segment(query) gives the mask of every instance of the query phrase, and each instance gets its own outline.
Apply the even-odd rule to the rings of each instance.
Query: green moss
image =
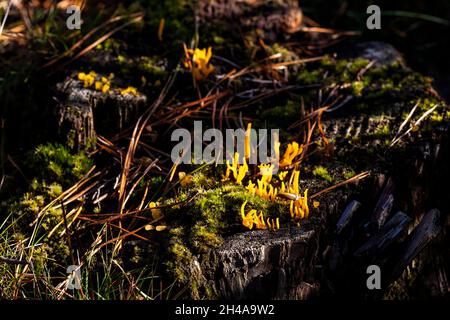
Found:
[[[280,56],[279,60],[282,61],[293,61],[298,59],[298,58],[297,54],[296,54],[285,47],[278,43],[273,44],[273,45],[265,47],[266,51],[269,56],[275,55],[279,55]],[[299,68],[297,67],[292,70],[296,70]]]
[[[320,84],[327,86],[333,86],[337,84],[351,84],[350,86],[351,92],[357,96],[360,96],[363,90],[370,81],[367,79],[359,79],[358,75],[369,63],[369,61],[365,59],[345,60],[347,59],[335,59],[328,56],[319,62],[306,65],[295,77],[296,81],[303,85]]]
[[[143,56],[139,58],[137,63],[139,68],[144,71],[158,78],[165,78],[168,74],[164,66],[160,64],[161,59],[159,58],[151,57],[147,56]]]
[[[72,129],[67,133],[67,145],[70,149],[74,149],[75,147],[76,130]]]
[[[161,19],[165,19],[165,24],[163,37],[164,37],[163,45],[170,46],[170,50],[180,50],[183,42],[187,42],[187,40],[192,34],[194,18],[194,14],[191,1],[185,0],[169,0],[165,1],[157,1],[145,2],[145,6],[148,13],[148,17],[146,20],[148,28],[151,32],[156,41],[157,36],[157,32]]]
[[[362,58],[356,58],[358,59],[354,59],[348,67],[349,72],[353,75],[357,75],[360,71],[367,67],[367,66],[370,62],[369,60]]]
[[[263,109],[261,113],[261,119],[275,119],[272,121],[280,122],[291,123],[293,119],[298,118],[300,110],[300,103],[296,102],[292,100],[288,100],[284,105],[280,105],[269,109]]]
[[[69,256],[69,249],[65,240],[60,235],[64,228],[63,224],[62,209],[53,207],[45,211],[38,223],[38,228],[35,235],[37,239],[41,239],[42,251],[42,257],[48,260],[49,267],[56,267],[67,263]],[[35,221],[42,209],[62,190],[60,185],[54,183],[48,186],[43,184],[31,192],[26,193],[18,200],[13,202],[8,206],[8,210],[15,218],[20,231],[18,232],[25,233],[32,232],[33,228],[29,225]],[[52,237],[48,237],[49,233],[55,229]]]
[[[333,179],[331,176],[328,171],[328,169],[322,166],[316,166],[313,170],[312,172],[314,175],[319,177],[331,183],[332,181],[333,183]]]
[[[361,96],[365,86],[363,81],[355,81],[353,82],[352,83],[353,94],[358,97]]]
[[[117,62],[120,64],[128,64],[129,62],[129,61],[126,57],[122,55],[118,55],[117,58]]]
[[[209,175],[205,174],[201,172],[197,172],[192,175],[192,185],[195,187],[203,189],[207,189],[212,188],[216,184],[216,180],[214,179]]]
[[[247,230],[241,225],[240,207],[247,200],[246,210],[253,209],[264,212],[267,217],[280,216],[282,212],[286,213],[286,207],[264,200],[257,196],[251,195],[241,186],[217,183],[211,187],[211,180],[206,180],[202,173],[193,174],[194,182],[175,198],[168,200],[167,204],[174,203],[184,200],[191,199],[187,204],[168,207],[163,211],[170,229],[168,236],[168,253],[165,259],[168,272],[180,282],[189,285],[190,289],[200,294],[200,289],[204,290],[203,294],[208,295],[206,288],[189,277],[190,269],[193,257],[207,254],[211,249],[219,247],[223,242],[223,235],[228,233]],[[207,260],[208,264],[214,263]]]
[[[187,276],[189,275],[189,267],[193,259],[192,254],[188,247],[186,245],[184,239],[186,235],[185,228],[181,227],[173,228],[170,231],[170,238],[168,251],[169,255],[169,259],[167,259],[165,263],[169,271],[176,279],[182,283],[186,283],[188,280]]]
[[[63,210],[58,204],[43,210],[49,203],[62,194],[63,190],[71,186],[85,175],[92,165],[92,161],[83,153],[72,154],[67,148],[56,144],[46,144],[37,147],[27,155],[25,170],[32,179],[28,189],[22,194],[4,204],[2,210],[10,214],[15,223],[14,227],[17,234],[21,234],[28,238],[33,235],[34,239],[39,241],[39,251],[32,257],[38,257],[42,263],[36,262],[36,269],[41,265],[53,270],[62,266],[67,266],[69,262],[69,249],[65,237],[61,235],[65,229],[63,221]],[[65,208],[68,212],[72,208]]]
[[[344,179],[347,180],[355,176],[356,175],[355,171],[351,170],[344,170],[343,175]]]
[[[323,80],[324,70],[314,70],[310,71],[306,70],[302,71],[297,75],[296,79],[300,85],[305,85],[320,84]]]
[[[213,41],[216,45],[220,45],[224,44],[226,40],[223,37],[216,35],[214,36],[213,37]]]
[[[102,50],[110,52],[113,51],[118,51],[121,49],[121,45],[120,42],[113,38],[108,38],[107,40],[100,44],[96,46],[97,51],[98,50]]]
[[[92,166],[92,162],[83,152],[73,154],[64,146],[56,144],[47,144],[36,147],[35,150],[28,154],[26,162],[27,166],[35,178],[40,181],[49,181],[47,182],[57,181],[64,187],[68,187],[83,177]]]
[[[388,123],[380,123],[376,128],[374,132],[370,134],[370,137],[378,139],[383,138],[385,138],[391,135],[391,132],[390,127]]]
[[[91,150],[96,147],[97,141],[97,137],[94,137],[87,139],[86,144],[86,150]]]
[[[133,253],[130,259],[131,262],[137,265],[138,265],[142,264],[144,259],[143,258],[143,249],[139,246],[135,245],[134,247],[133,245]]]
[[[197,252],[202,253],[206,253],[212,247],[219,247],[223,242],[221,238],[217,236],[217,234],[213,232],[212,228],[208,224],[204,223],[204,224],[199,223],[194,226],[191,237],[190,241]]]

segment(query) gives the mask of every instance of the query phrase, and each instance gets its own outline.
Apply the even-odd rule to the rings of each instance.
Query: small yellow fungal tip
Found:
[[[163,17],[160,21],[158,29],[158,37],[159,41],[163,41],[163,33],[165,24],[165,20]]]
[[[180,185],[183,187],[185,187],[191,185],[193,181],[193,177],[190,175],[188,175],[184,172],[180,172],[178,173]]]
[[[101,92],[102,91],[104,93],[105,93],[109,92],[110,88],[110,85],[109,84],[105,84],[102,88]]]
[[[247,201],[243,201],[245,202],[241,205],[241,214],[243,218],[245,215],[245,206],[247,203]]]
[[[123,95],[132,94],[130,95],[138,96],[138,93],[136,88],[130,86],[124,89],[119,89],[120,94]]]
[[[162,216],[161,210],[158,208],[157,208],[159,204],[154,202],[150,202],[149,207],[151,210],[152,218],[156,220],[156,219],[160,219]]]
[[[244,155],[247,160],[250,158],[251,150],[251,145],[250,141],[251,135],[251,130],[252,124],[250,123],[248,123],[247,128],[245,135],[245,155]]]
[[[280,180],[281,181],[283,181],[284,180],[288,173],[288,171],[283,171],[281,172],[280,172],[278,176]]]

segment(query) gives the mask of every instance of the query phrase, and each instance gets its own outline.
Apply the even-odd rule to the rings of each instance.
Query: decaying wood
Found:
[[[327,282],[330,291],[335,293],[343,291],[350,294],[365,295],[370,294],[362,283],[366,277],[365,268],[372,263],[381,267],[383,273],[382,284],[383,289],[391,288],[390,284],[397,280],[406,268],[421,254],[420,271],[427,262],[426,274],[420,274],[420,283],[434,292],[433,296],[445,296],[448,291],[448,279],[445,259],[435,256],[436,248],[432,249],[427,245],[440,233],[440,212],[436,209],[429,211],[415,228],[409,236],[407,231],[413,219],[409,215],[399,211],[384,223],[385,220],[394,204],[394,184],[391,178],[385,180],[383,176],[376,176],[374,188],[379,190],[380,182],[384,185],[372,215],[359,215],[357,219],[351,219],[354,208],[361,206],[362,213],[366,210],[363,205],[354,200],[347,205],[336,226],[335,237],[332,244],[328,246],[324,253]],[[378,298],[382,298],[382,293],[375,293]],[[366,228],[370,225],[374,225],[378,228]],[[401,282],[400,286],[408,285]],[[345,228],[345,234],[341,231]],[[429,157],[430,163],[433,158]]]
[[[359,256],[365,254],[379,255],[387,249],[391,243],[395,241],[402,233],[406,228],[410,221],[412,220],[409,216],[402,212],[397,212],[380,230],[358,249],[354,253],[355,256]]]
[[[140,94],[136,96],[131,94],[123,95],[113,91],[105,93],[89,88],[84,88],[81,82],[73,77],[67,78],[64,82],[57,84],[57,98],[58,103],[56,107],[59,135],[64,142],[71,148],[77,150],[93,148],[95,146],[96,130],[101,130],[97,133],[104,134],[114,132],[119,132],[126,126],[132,122],[146,103],[147,97]]]
[[[392,178],[389,178],[386,183],[382,193],[376,206],[374,210],[373,215],[371,221],[378,229],[383,225],[390,213],[394,202],[394,198],[393,194],[395,186]]]
[[[315,288],[326,283],[335,288],[337,293],[352,288],[361,288],[362,292],[368,292],[365,286],[367,262],[375,261],[387,275],[398,260],[406,229],[411,219],[406,213],[397,212],[390,218],[392,208],[401,208],[406,212],[411,213],[397,202],[403,201],[401,191],[405,184],[395,175],[396,181],[385,171],[377,176],[376,186],[372,189],[365,189],[364,193],[379,196],[378,200],[370,198],[370,203],[376,202],[375,207],[365,207],[358,201],[352,200],[342,212],[342,208],[347,204],[340,198],[338,204],[333,203],[328,206],[321,205],[321,216],[334,217],[310,225],[308,230],[303,224],[301,230],[283,228],[275,233],[268,231],[253,231],[234,235],[225,239],[222,247],[213,250],[205,257],[197,256],[191,264],[186,266],[186,272],[197,288],[207,288],[215,297],[232,298],[270,298],[285,299],[311,297],[309,288]],[[382,117],[364,114],[349,113],[341,117],[330,117],[324,120],[324,129],[328,135],[342,138],[366,136],[376,132],[380,125],[391,127],[395,127],[395,115],[399,111],[392,109],[384,113]],[[366,50],[367,57],[380,64],[395,60],[392,56],[381,53],[377,54],[374,50]],[[326,277],[317,277],[313,271],[323,260]],[[319,241],[325,245],[326,252],[321,251]],[[334,223],[338,213],[342,213],[336,225]],[[372,147],[373,141],[368,140],[367,148]],[[389,52],[378,45],[380,51]],[[335,227],[335,237],[330,236]],[[399,267],[402,271],[407,265]],[[395,193],[397,184],[399,192]],[[421,248],[412,253],[417,254]],[[374,227],[366,229],[367,225]]]
[[[399,277],[403,271],[411,262],[424,247],[434,238],[438,235],[441,229],[440,224],[440,211],[436,209],[432,209],[424,216],[418,226],[414,230],[411,234],[403,252],[399,258],[398,262],[394,268],[391,277],[393,280]]]
[[[195,259],[190,266],[186,266],[192,280],[202,287],[207,287],[217,298],[236,299],[254,299],[268,297],[275,299],[303,299],[308,298],[317,293],[318,285],[314,280],[315,267],[318,257],[318,234],[312,230],[289,229],[285,228],[269,235],[266,231],[256,231],[234,235],[227,239],[222,247],[212,252],[202,261]],[[198,298],[194,294],[193,298]]]
[[[352,200],[348,205],[342,214],[337,223],[336,228],[336,234],[340,234],[345,227],[350,223],[355,213],[360,208],[361,204],[361,203],[355,200]]]

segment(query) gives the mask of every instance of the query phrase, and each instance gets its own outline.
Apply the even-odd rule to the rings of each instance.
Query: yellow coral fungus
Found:
[[[96,90],[100,91],[103,87],[103,83],[98,81],[96,81],[95,84],[95,90]]]
[[[130,86],[124,89],[119,89],[119,91],[121,95],[125,95],[130,94],[136,96],[138,95],[137,89],[133,87]]]
[[[158,208],[159,204],[160,203],[154,202],[150,202],[149,206],[152,216],[153,219],[156,220],[160,220],[163,216],[160,209]],[[151,224],[147,224],[149,225],[145,225],[144,229],[147,231],[150,231],[155,230],[159,232],[167,229],[167,226],[163,225],[154,226]]]
[[[274,169],[274,165],[272,164],[261,164],[260,166],[259,164],[260,173],[262,176],[261,180],[266,183],[270,183],[272,178],[272,176]]]
[[[159,232],[163,231],[167,229],[167,226],[163,225],[160,225],[156,226],[156,228],[152,225],[148,224],[150,225],[147,225],[143,228],[147,231],[150,231],[155,230]]]
[[[300,194],[300,172],[297,167],[293,162],[296,157],[302,154],[304,146],[292,141],[288,146],[282,158],[279,162],[279,167],[287,167],[285,170],[278,173],[278,179],[273,179],[273,174],[278,169],[277,164],[267,163],[258,165],[259,173],[257,180],[249,179],[245,187],[248,192],[261,198],[273,202],[277,201],[277,196],[281,196],[289,200],[289,210],[293,220],[297,221],[308,217],[309,213],[308,198],[307,199],[308,190],[304,191],[303,195]],[[223,179],[230,179],[231,173],[237,184],[241,184],[249,169],[247,162],[252,151],[250,145],[250,139],[251,123],[249,123],[245,134],[244,153],[244,157],[241,159],[239,153],[236,152],[232,160],[226,162],[226,172]],[[242,224],[249,229],[280,229],[280,224],[279,218],[264,218],[263,213],[252,210],[245,212],[245,202],[241,208]],[[279,144],[275,143],[275,154],[279,157]],[[314,208],[318,208],[318,202],[313,202]],[[239,159],[244,161],[242,165],[239,164]],[[251,170],[252,174],[256,171]]]
[[[279,173],[278,176],[280,180],[280,181],[284,181],[284,180],[288,173],[288,171],[283,171]]]
[[[278,189],[273,187],[273,186],[266,182],[261,179],[256,180],[257,184],[257,185],[250,181],[249,182],[246,188],[251,194],[256,195],[266,200],[275,201],[276,197],[278,193]]]
[[[184,66],[191,71],[195,79],[198,81],[206,79],[214,70],[214,65],[210,64],[210,60],[212,56],[212,51],[210,46],[208,49],[201,49],[197,48],[193,49],[187,49],[186,45],[184,45],[185,55],[186,55],[184,63]]]
[[[188,175],[184,172],[180,172],[178,173],[180,185],[183,187],[185,187],[193,183],[193,177],[190,175]]]
[[[281,183],[280,193],[283,193],[283,195],[291,199],[295,199],[298,197],[299,191],[299,178],[300,172],[297,170],[293,170],[292,172],[288,183],[287,186],[285,184],[283,180]],[[290,197],[289,194],[293,194]]]
[[[284,181],[282,181],[281,184],[280,193],[282,193],[286,192],[286,189]]]
[[[291,192],[295,194],[299,194],[299,178],[300,172],[297,170],[293,170],[292,174],[291,175],[290,188],[289,192]]]
[[[103,76],[99,78],[98,74],[96,72],[92,71],[87,74],[80,72],[78,75],[78,80],[83,81],[83,86],[86,88],[93,88],[98,91],[105,93],[109,92],[111,85],[110,81],[108,78],[104,77]],[[113,77],[111,73],[110,78],[112,78]]]
[[[290,205],[290,213],[292,218],[296,220],[301,220],[299,219],[307,218],[309,215],[309,209],[307,201],[307,194],[308,190],[305,190],[304,195],[303,197],[300,197],[296,200],[291,200]]]
[[[80,72],[78,75],[78,79],[81,81],[83,81],[83,86],[86,88],[93,86],[95,82],[97,75],[97,73],[93,71],[92,71],[87,74]]]
[[[246,133],[245,132],[244,144],[245,148],[244,152],[245,159],[249,160],[251,152],[251,146],[250,142],[251,136],[251,128],[252,124],[250,123],[248,123]]]
[[[268,228],[275,229],[279,229],[280,227],[279,218],[273,219],[268,218],[265,220],[262,211],[258,215],[256,210],[252,209],[247,213],[245,213],[245,206],[248,202],[246,200],[241,207],[241,211],[242,225],[251,230],[254,226],[256,229],[263,230]]]
[[[253,223],[255,224],[255,228],[258,229],[265,229],[267,228],[266,224],[264,220],[263,214],[261,211],[259,215],[256,215],[255,213]]]
[[[104,84],[101,91],[104,93],[105,93],[109,92],[110,88],[110,84],[109,83],[105,83],[107,84]]]
[[[163,41],[163,33],[165,24],[165,20],[163,17],[160,21],[158,29],[158,37],[159,41]]]
[[[269,191],[267,193],[267,199],[272,200],[270,201],[275,201],[277,194],[278,193],[277,188],[273,188],[273,186],[271,185],[269,185]]]
[[[274,147],[275,158],[278,162],[280,158],[280,145],[281,145],[279,141],[275,141],[274,146]]]
[[[236,177],[235,178],[237,183],[240,184],[244,178],[248,170],[248,166],[244,157],[244,161],[243,165],[239,166],[238,173]]]
[[[243,225],[251,230],[253,227],[253,214],[256,213],[256,210],[252,210],[245,214],[245,206],[247,202],[246,200],[242,205],[241,207],[241,211],[242,223]]]
[[[237,184],[241,184],[243,179],[244,179],[246,174],[248,170],[248,166],[246,161],[244,157],[243,161],[243,165],[239,165],[239,153],[236,152],[234,156],[232,164],[231,165],[229,161],[226,162],[227,168],[226,173],[224,177],[224,179],[228,179],[231,171],[233,174],[233,176]]]
[[[285,167],[291,165],[294,158],[301,154],[303,151],[303,145],[299,146],[297,142],[293,142],[289,144],[288,144],[287,148],[279,164],[280,167]]]
[[[160,219],[162,216],[161,210],[158,207],[159,204],[154,202],[150,202],[149,206],[150,210],[151,208],[152,218],[156,220],[156,219]]]

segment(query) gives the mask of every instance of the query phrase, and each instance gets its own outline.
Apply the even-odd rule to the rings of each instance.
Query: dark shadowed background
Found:
[[[356,30],[362,32],[362,37],[355,41],[368,40],[379,40],[389,42],[403,53],[409,65],[416,70],[435,79],[435,86],[448,101],[450,96],[450,1],[444,0],[385,0],[375,1],[353,0],[346,1],[326,0],[303,0],[300,4],[305,14],[309,17],[319,22],[322,26],[334,28]],[[382,30],[368,30],[365,24],[368,16],[366,12],[367,7],[372,4],[376,4],[381,8],[382,16]]]

